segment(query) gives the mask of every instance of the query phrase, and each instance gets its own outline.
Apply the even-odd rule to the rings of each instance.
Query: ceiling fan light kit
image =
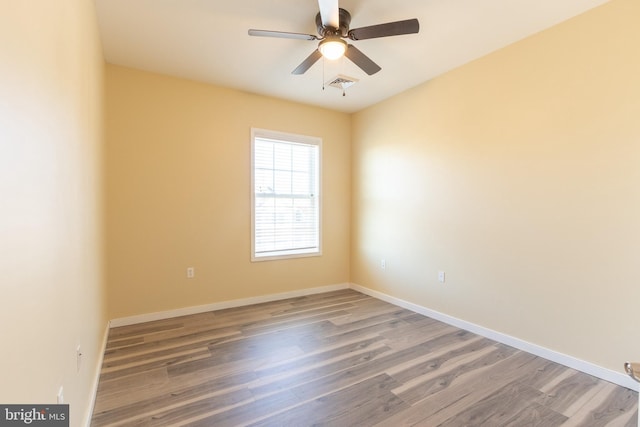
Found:
[[[344,39],[349,39],[354,41],[399,35],[419,33],[419,23],[417,19],[412,19],[381,24],[353,29],[349,29],[351,15],[344,9],[338,7],[338,0],[318,0],[320,12],[316,16],[315,20],[319,36],[307,34],[265,30],[250,29],[247,33],[251,36],[286,38],[305,40],[320,40],[318,48],[311,53],[297,68],[293,70],[291,74],[303,74],[322,57],[330,60],[334,60],[345,56],[367,74],[372,75],[381,70],[379,66],[352,44],[348,44]]]
[[[320,41],[318,48],[320,52],[326,59],[331,60],[335,60],[341,58],[345,53],[347,49],[347,43],[339,37],[330,37]]]

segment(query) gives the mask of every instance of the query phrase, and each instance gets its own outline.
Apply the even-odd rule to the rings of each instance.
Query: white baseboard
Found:
[[[350,288],[365,294],[451,325],[466,330],[493,340],[516,348],[588,374],[635,391],[640,391],[640,385],[621,372],[617,372],[549,349],[478,325],[395,297],[352,283]]]
[[[351,286],[347,283],[331,285],[286,292],[226,301],[165,311],[112,319],[109,323],[111,328],[118,327],[158,320],[162,320],[181,316],[206,312],[249,305],[273,301],[303,296],[327,292],[344,289],[348,289]]]
[[[517,338],[410,302],[352,283],[339,284],[246,298],[152,313],[113,319],[109,323],[108,327],[118,327],[194,314],[297,297],[350,288],[365,294],[451,325],[533,354],[635,391],[640,391],[640,385],[621,372],[617,372],[582,360]],[[97,390],[100,368],[102,364],[101,358],[95,381],[95,389]],[[108,330],[105,334],[103,345],[103,355],[105,346]]]
[[[99,349],[98,357],[98,361],[95,367],[95,371],[93,377],[93,382],[90,389],[91,393],[91,399],[89,403],[85,417],[85,422],[82,424],[87,427],[90,427],[91,423],[92,416],[94,411],[97,394],[99,383],[100,375],[106,350],[107,341],[110,327],[108,322],[107,322],[102,341],[101,345]]]

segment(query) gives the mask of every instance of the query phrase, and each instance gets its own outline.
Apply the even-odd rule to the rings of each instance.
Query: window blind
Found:
[[[286,139],[262,132],[254,132],[253,143],[253,259],[291,256],[312,255],[319,254],[320,250],[319,174],[320,144],[313,139],[313,143],[296,141],[295,135],[286,135]]]

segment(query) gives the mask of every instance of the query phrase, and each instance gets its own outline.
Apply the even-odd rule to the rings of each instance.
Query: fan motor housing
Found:
[[[351,20],[351,16],[349,12],[345,9],[339,8],[339,28],[325,27],[322,22],[322,19],[320,13],[317,14],[315,19],[317,27],[318,33],[321,37],[334,36],[347,37]]]

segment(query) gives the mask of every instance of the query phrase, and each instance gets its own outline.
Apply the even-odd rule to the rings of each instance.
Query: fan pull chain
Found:
[[[323,55],[322,60],[322,89],[324,92],[325,88],[325,59]]]

